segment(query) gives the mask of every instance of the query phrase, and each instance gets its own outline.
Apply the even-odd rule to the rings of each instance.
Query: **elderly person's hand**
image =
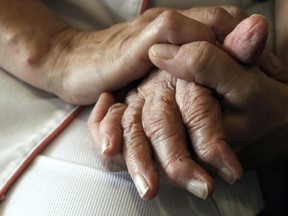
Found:
[[[220,101],[222,109],[222,120],[227,140],[234,149],[240,153],[242,157],[250,161],[242,161],[246,164],[259,163],[267,162],[284,156],[288,154],[287,137],[287,129],[288,125],[287,110],[288,93],[287,80],[282,76],[281,81],[276,80],[269,77],[256,67],[247,67],[239,64],[229,58],[227,54],[212,46],[195,42],[181,47],[156,45],[151,51],[151,60],[160,68],[179,78],[191,81],[215,91]],[[203,51],[204,48],[207,55],[201,59],[197,53],[199,50]],[[156,50],[161,49],[161,53],[167,51],[165,58],[161,58],[157,51]],[[189,61],[181,61],[184,55]]]
[[[90,117],[89,122],[90,130],[100,153],[102,143],[102,153],[108,157],[120,153],[122,145],[121,140],[121,118],[124,131],[123,151],[129,171],[141,196],[145,199],[151,199],[157,191],[158,183],[155,167],[153,166],[152,153],[152,148],[157,161],[164,174],[175,184],[188,190],[201,198],[206,198],[212,191],[213,185],[212,180],[202,167],[195,163],[191,157],[191,152],[187,149],[185,131],[182,122],[182,118],[187,129],[188,135],[191,141],[193,150],[200,163],[210,166],[226,180],[230,183],[235,182],[241,175],[241,166],[225,141],[225,137],[221,123],[221,116],[217,101],[213,96],[211,91],[194,83],[178,80],[161,71],[150,75],[149,79],[143,82],[136,93],[132,91],[127,100],[128,108],[122,104],[114,104],[108,112],[108,108],[115,102],[111,95],[105,94],[100,98]],[[247,25],[253,26],[260,44],[264,44],[265,40],[265,23],[260,17],[254,17],[245,21],[229,35],[224,42],[224,48],[237,57],[237,48],[239,52],[238,58],[245,62],[249,59],[248,63],[256,59],[263,47],[256,49],[250,48],[247,52],[239,47],[231,46],[233,39],[249,38],[242,33],[247,29],[243,30],[240,36],[234,33]],[[252,36],[248,41],[244,41],[242,48],[254,43],[258,40]],[[116,164],[103,159],[109,169],[115,168],[108,166]],[[249,54],[250,58],[244,59],[248,55],[241,55],[244,51]],[[144,129],[149,139],[145,138]],[[251,19],[254,24],[248,23]],[[151,150],[149,142],[153,145]],[[142,119],[144,128],[142,128]],[[179,113],[178,106],[181,112]]]
[[[269,77],[256,67],[248,67],[241,65],[230,59],[225,52],[220,51],[214,47],[202,42],[195,42],[180,47],[167,45],[156,45],[150,49],[150,57],[153,63],[173,76],[193,82],[206,87],[215,91],[219,98],[221,104],[223,124],[227,139],[236,151],[240,151],[240,156],[250,161],[242,161],[249,166],[253,163],[265,163],[287,155],[288,151],[287,138],[288,119],[287,111],[288,101],[287,70],[283,70],[282,75],[278,77],[275,73],[275,79]],[[198,51],[205,49],[206,54],[199,58]],[[165,58],[161,57],[161,53],[165,53]],[[188,61],[181,61],[184,56]],[[230,68],[230,70],[225,70],[225,68]],[[156,51],[161,49],[161,52]]]
[[[148,78],[139,85],[138,90],[132,90],[126,99],[127,106],[123,104],[114,104],[113,96],[107,93],[100,96],[99,101],[92,112],[89,121],[90,130],[99,152],[102,151],[103,157],[123,153],[129,172],[141,197],[145,199],[151,199],[158,190],[158,171],[155,166],[159,168],[161,173],[172,183],[189,191],[199,197],[205,199],[213,191],[213,180],[201,165],[208,165],[225,178],[228,182],[232,183],[241,177],[242,170],[240,164],[226,142],[221,123],[221,117],[218,104],[211,91],[193,83],[186,83],[173,77],[164,71],[155,70],[149,74]],[[109,169],[115,169],[115,166],[119,166],[119,157],[112,157],[112,161],[103,159],[104,166]],[[190,103],[183,104],[183,100]],[[99,124],[95,131],[95,124]],[[107,104],[111,106],[108,111]],[[122,138],[122,131],[123,127],[123,141]],[[175,94],[179,94],[177,98]]]

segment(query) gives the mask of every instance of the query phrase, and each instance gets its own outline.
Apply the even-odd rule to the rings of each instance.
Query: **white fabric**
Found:
[[[45,3],[51,8],[57,12],[64,18],[69,21],[72,25],[86,29],[99,29],[108,27],[116,23],[129,20],[136,17],[140,12],[143,0],[44,0]],[[210,6],[233,5],[244,8],[249,11],[252,7],[255,12],[266,15],[268,14],[268,19],[271,18],[270,14],[273,9],[272,5],[274,1],[258,1],[254,2],[253,0],[176,0],[148,0],[147,8],[160,7],[180,8],[187,9],[199,6]],[[265,5],[265,7],[261,6]]]
[[[137,16],[140,12],[142,4],[142,0],[85,0],[44,0],[45,4],[54,10],[70,23],[75,26],[79,27],[83,29],[99,29],[106,28],[116,23],[129,20]]]
[[[0,117],[1,121],[0,128],[1,133],[0,137],[0,191],[17,171],[25,161],[38,147],[67,117],[73,111],[75,107],[66,104],[54,96],[42,91],[33,88],[9,75],[6,71],[0,70],[0,84],[1,88],[0,95],[0,108],[1,106]]]

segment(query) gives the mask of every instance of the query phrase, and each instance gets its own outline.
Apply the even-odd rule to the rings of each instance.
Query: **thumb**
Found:
[[[152,46],[149,51],[149,56],[154,65],[167,72],[174,77],[188,81],[192,81],[203,86],[213,89],[220,95],[224,95],[237,87],[245,86],[245,80],[248,75],[241,65],[236,61],[227,53],[208,42],[202,41],[198,42],[194,42],[183,45],[180,47],[175,45],[159,44]]]
[[[252,15],[239,23],[231,33],[227,35],[223,43],[222,49],[228,53],[237,60],[242,63],[250,65],[254,65],[258,64],[262,71],[270,77],[275,78],[279,80],[287,80],[287,76],[286,73],[283,73],[284,66],[276,56],[272,52],[268,45],[265,46],[267,40],[268,34],[268,23],[265,17],[261,15]]]
[[[267,20],[263,16],[259,15],[252,15],[244,20],[238,24],[235,28],[225,39],[223,43],[223,49],[237,60],[242,63],[252,65],[256,63],[259,59],[265,47],[267,39],[268,33],[268,25]]]

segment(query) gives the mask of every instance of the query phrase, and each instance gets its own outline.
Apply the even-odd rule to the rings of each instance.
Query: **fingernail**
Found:
[[[219,175],[226,181],[230,184],[234,184],[238,178],[231,170],[225,167],[222,167],[218,172]]]
[[[179,50],[179,47],[174,45],[160,44],[156,44],[158,45],[153,45],[150,49],[151,52],[154,57],[159,58],[167,59],[171,59],[175,57]]]
[[[271,51],[270,58],[270,59],[273,69],[277,72],[284,70],[284,67],[280,60],[279,60],[277,56],[275,56]]]
[[[109,148],[110,144],[110,140],[108,136],[107,135],[103,135],[101,139],[101,142],[102,154],[106,154],[105,153]]]
[[[191,180],[187,183],[186,188],[189,192],[202,199],[207,199],[208,195],[208,188],[207,184],[201,181],[197,180]]]
[[[147,193],[149,189],[149,186],[147,182],[143,176],[139,174],[137,174],[133,179],[135,185],[139,195],[142,199]]]
[[[249,17],[255,17],[253,16],[257,17],[261,17],[265,19],[266,21],[267,19],[264,15],[260,14],[253,14]]]

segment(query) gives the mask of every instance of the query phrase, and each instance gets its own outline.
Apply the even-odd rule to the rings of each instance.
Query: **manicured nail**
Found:
[[[280,60],[271,52],[270,57],[270,59],[273,69],[277,72],[284,70],[284,67]]]
[[[234,184],[238,179],[238,178],[235,174],[234,172],[233,172],[229,169],[225,167],[222,167],[218,172],[221,177],[230,184]]]
[[[108,136],[107,135],[103,135],[101,139],[101,142],[102,154],[106,154],[104,153],[109,149],[110,145],[110,140]]]
[[[208,188],[207,184],[201,181],[197,180],[191,180],[187,183],[186,188],[189,192],[202,199],[207,199],[208,195]]]
[[[154,57],[159,58],[167,59],[171,59],[175,57],[179,50],[179,47],[174,45],[160,44],[156,44],[158,45],[153,45],[150,49],[151,52]]]
[[[142,199],[147,193],[149,189],[149,186],[147,182],[143,176],[139,174],[137,174],[133,179],[134,183],[139,194]]]

